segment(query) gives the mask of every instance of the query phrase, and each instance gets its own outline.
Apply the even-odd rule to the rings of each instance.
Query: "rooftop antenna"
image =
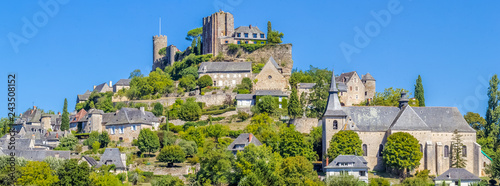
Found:
[[[161,16],[159,19],[159,36],[161,36]]]

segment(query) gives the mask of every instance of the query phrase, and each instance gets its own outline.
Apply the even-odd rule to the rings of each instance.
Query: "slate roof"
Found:
[[[254,98],[254,94],[237,94],[235,98],[237,100],[249,100]]]
[[[256,90],[255,93],[255,95],[260,96],[264,96],[268,95],[275,96],[287,96],[289,95],[284,92],[280,90]]]
[[[480,181],[481,179],[463,168],[450,168],[439,176],[434,179],[436,181],[441,181],[445,180],[458,181],[458,180],[465,181]]]
[[[475,132],[475,130],[468,125],[463,116],[460,112],[457,107],[412,107],[413,109],[420,117],[431,129],[432,131],[439,132],[453,132],[456,128],[460,132]]]
[[[22,138],[16,138],[15,142],[15,146],[16,150],[28,150],[34,147],[34,142],[32,139]],[[0,147],[4,150],[8,150],[9,142],[10,144],[10,139],[7,139],[5,134],[4,138],[0,139]]]
[[[109,91],[110,88],[108,84],[107,83],[103,83],[98,85],[94,88],[94,90],[92,91],[103,92]]]
[[[157,117],[153,115],[153,113],[145,111],[144,112],[138,109],[134,108],[125,108],[125,107],[114,113],[112,117],[110,116],[106,116],[112,118],[107,121],[106,125],[130,124],[147,124],[151,125],[156,122],[158,122],[158,118]]]
[[[343,73],[339,76],[335,77],[335,78],[337,82],[341,82],[345,83],[349,81],[355,73],[355,71],[353,71],[351,72]]]
[[[345,83],[341,82],[337,82],[337,87],[339,92],[347,92],[347,85]]]
[[[375,80],[373,76],[369,73],[368,73],[364,75],[362,75],[362,81],[371,80]]]
[[[84,94],[81,95],[77,95],[78,100],[80,101],[84,101],[88,100],[88,99],[91,94],[91,93],[88,89]]]
[[[16,156],[17,157],[21,157],[25,158],[29,160],[38,161],[43,161],[45,158],[50,157],[58,157],[64,159],[69,159],[70,157],[70,151],[62,151],[42,150],[16,150],[12,151],[3,149],[4,153],[9,153],[14,152]]]
[[[103,165],[109,165],[113,164],[115,165],[117,169],[126,169],[126,166],[123,164],[121,154],[119,149],[117,148],[106,148],[104,153],[103,154],[100,158],[100,160],[96,167],[98,168],[102,166]]]
[[[431,129],[415,112],[412,108],[411,106],[405,106],[399,113],[394,120],[391,125],[390,129],[393,130],[402,130],[421,131],[427,131]]]
[[[95,166],[98,165],[98,162],[93,158],[89,156],[82,156],[83,159],[88,162],[91,166]]]
[[[24,122],[28,124],[33,123],[31,122],[39,123],[42,115],[41,110],[37,109],[29,109],[23,113],[21,117],[17,118],[14,124],[23,124]]]
[[[263,32],[256,26],[248,25],[250,26],[241,26],[235,29],[234,32],[235,34],[234,37],[240,39],[251,39],[260,40],[264,40],[266,39],[266,35],[264,35],[264,38],[261,38],[260,35],[261,34],[266,34]],[[254,34],[254,33],[258,34],[256,38],[254,38],[252,34]],[[236,33],[241,33],[241,37],[237,37],[237,35]],[[244,33],[248,33],[248,37],[244,37]]]
[[[253,62],[202,62],[199,68],[198,73],[207,73],[226,72],[251,72],[252,67],[251,64]]]
[[[357,169],[361,168],[364,169],[368,169],[367,162],[362,156],[348,155],[339,155],[330,163],[324,168],[329,169]],[[354,163],[354,165],[352,166],[340,166],[339,163]]]
[[[251,133],[241,133],[227,148],[227,150],[233,150],[231,151],[241,150],[245,150],[243,149],[251,143],[252,143],[257,146],[259,146],[263,144]],[[243,145],[245,146],[243,148],[236,148],[235,145]],[[249,136],[252,135],[253,135],[252,139],[253,140],[249,141]]]
[[[114,85],[117,86],[130,86],[131,79],[121,79]]]
[[[315,83],[298,83],[298,88],[303,89],[311,89],[317,84]]]
[[[277,63],[272,56],[271,56],[268,61],[270,61],[275,67],[276,68],[279,70],[280,69],[282,69],[282,67],[277,64]]]
[[[343,111],[338,98],[338,89],[337,89],[335,77],[333,69],[332,70],[332,75],[331,82],[329,92],[329,96],[327,102],[326,109],[324,115],[324,117],[330,117],[339,116],[344,117],[342,116],[347,116],[345,112]]]

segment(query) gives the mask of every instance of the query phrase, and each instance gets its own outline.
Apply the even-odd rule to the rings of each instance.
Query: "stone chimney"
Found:
[[[250,30],[252,27],[252,25],[249,25]]]
[[[140,110],[142,114],[145,114],[145,110],[144,107],[140,107]]]
[[[36,110],[38,108],[35,106],[33,106],[33,110]]]
[[[95,84],[93,87],[93,90],[95,90],[96,86]]]
[[[406,92],[402,91],[404,92],[401,92],[401,97],[399,101],[399,108],[402,109],[403,107],[408,105],[409,100]]]
[[[249,140],[248,142],[250,143],[252,141],[253,135],[251,132],[249,135],[248,141]]]
[[[59,136],[57,132],[56,134],[56,138],[59,138]]]
[[[329,157],[326,157],[326,166],[330,165],[329,164]]]
[[[58,112],[58,115],[61,115],[61,112]]]
[[[112,81],[109,81],[109,87],[112,87]]]
[[[22,117],[22,113],[21,114],[20,112],[19,117]]]

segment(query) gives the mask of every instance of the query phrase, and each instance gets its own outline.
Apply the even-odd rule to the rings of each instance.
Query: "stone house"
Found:
[[[288,104],[288,98],[289,94],[285,92],[278,90],[256,90],[255,93],[255,102],[257,103],[261,101],[261,97],[266,96],[270,96],[274,97],[275,100],[277,105],[276,104],[276,108],[287,108]]]
[[[370,170],[379,171],[385,170],[382,153],[388,136],[397,132],[405,132],[414,136],[419,142],[423,156],[420,162],[420,166],[416,170],[428,169],[432,175],[440,175],[450,168],[451,160],[451,147],[454,131],[456,130],[462,135],[463,145],[463,150],[462,155],[467,161],[465,169],[477,176],[485,176],[484,167],[492,161],[481,151],[481,147],[476,141],[476,131],[469,126],[457,108],[453,107],[412,107],[407,104],[409,100],[406,93],[402,93],[399,107],[373,106],[341,106],[338,96],[338,90],[336,86],[331,86],[329,92],[329,96],[326,110],[322,119],[323,139],[323,154],[326,155],[332,136],[341,130],[351,130],[356,131],[362,141],[363,157],[368,161],[367,165]],[[335,85],[335,77],[332,76],[332,85]],[[323,165],[327,164],[324,159]]]
[[[237,84],[241,83],[242,79],[246,77],[252,79],[252,67],[251,62],[201,62],[198,72],[199,76],[208,75],[212,78],[213,86],[224,88],[225,87],[235,88]]]
[[[87,114],[87,113],[85,109],[81,109],[79,112],[74,115],[70,115],[70,128],[68,128],[72,131],[78,131],[78,126],[82,127],[83,125],[82,126],[83,119]],[[80,121],[81,119],[82,121]]]
[[[89,156],[82,156],[82,157],[79,161],[79,163],[83,163],[84,162],[88,165],[90,166],[88,167],[93,167],[98,165],[98,162],[93,158]]]
[[[109,85],[105,83],[100,84],[96,86],[97,85],[94,85],[93,92],[101,93],[105,93],[110,91],[112,92],[113,90],[112,85],[112,81],[109,81]]]
[[[267,40],[267,38],[264,32],[263,32],[256,26],[248,25],[250,26],[241,26],[235,29],[233,35],[229,36],[220,37],[220,44],[266,44]]]
[[[251,133],[241,133],[227,148],[227,150],[231,151],[235,156],[237,152],[240,151],[244,150],[245,147],[252,143],[257,146],[259,146],[263,144]]]
[[[145,111],[143,106],[139,109],[133,108],[123,108],[116,112],[111,115],[108,121],[105,121],[104,126],[109,135],[111,140],[117,141],[121,141],[126,143],[130,143],[139,136],[140,130],[147,128],[153,130],[157,130],[159,127],[159,119],[150,112]]]
[[[28,126],[27,128],[23,127],[20,132],[15,135],[15,149],[9,149],[10,139],[11,137],[9,133],[0,138],[0,151],[5,154],[15,153],[16,157],[22,157],[34,161],[41,161],[48,157],[54,157],[58,158],[69,159],[70,155],[70,151],[56,151],[50,150],[58,145],[59,138],[67,135],[63,132],[52,132],[44,131],[38,126]],[[49,144],[48,140],[57,141],[57,143]]]
[[[289,88],[288,84],[288,80],[284,77],[282,73],[283,73],[282,67],[279,66],[273,58],[274,57],[270,57],[269,59],[262,69],[260,73],[256,75],[254,79],[257,79],[257,83],[255,83],[254,88],[254,90],[279,90],[284,91]]]
[[[127,171],[126,162],[126,155],[125,153],[121,153],[119,149],[117,148],[106,148],[103,154],[100,158],[100,160],[96,166],[96,168],[99,168],[104,165],[112,165],[114,164],[116,168],[115,173],[122,173]]]
[[[367,165],[368,162],[361,156],[349,155],[339,155],[331,162],[326,164],[324,168],[326,177],[327,178],[331,176],[337,176],[342,174],[346,174],[351,175],[366,183],[368,183],[368,169],[369,169]]]
[[[86,102],[89,98],[91,94],[91,93],[88,89],[84,94],[80,95],[77,95],[77,99],[76,103],[82,103]]]
[[[239,109],[248,109],[255,105],[255,101],[254,94],[237,94],[235,98],[236,100],[236,108]]]
[[[481,181],[481,178],[471,173],[465,169],[461,168],[450,168],[445,172],[434,179],[435,185],[442,185],[443,181],[446,185],[451,186],[468,186]]]
[[[60,129],[61,121],[61,117],[60,113],[56,114],[52,114],[42,113],[42,110],[36,108],[38,107],[34,106],[32,107],[34,108],[28,110],[21,114],[20,115],[18,119],[17,117],[13,124],[13,128],[17,131],[20,131],[22,127],[31,126],[39,126],[43,129],[48,130],[50,129],[54,131],[58,131]]]
[[[360,78],[359,77],[356,71],[352,71],[354,72],[342,73],[340,76],[336,77],[336,82],[343,83],[346,88],[346,92],[340,92],[340,102],[345,106],[351,106],[355,104],[359,104],[366,100],[372,100],[374,96],[375,92],[376,85],[375,80],[372,75],[368,73]]]
[[[131,79],[121,79],[114,85],[113,86],[113,92],[115,92],[115,93],[122,89],[129,89],[130,87],[130,83]]]

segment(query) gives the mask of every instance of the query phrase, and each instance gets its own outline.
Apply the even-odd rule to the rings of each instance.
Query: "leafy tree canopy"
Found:
[[[201,27],[197,28],[196,28],[188,31],[187,35],[185,39],[189,41],[191,41],[199,37],[201,37],[201,35],[203,32],[203,28]]]
[[[387,139],[386,145],[383,150],[383,158],[385,165],[403,174],[408,172],[412,170],[420,165],[420,161],[423,155],[424,154],[420,151],[420,147],[417,139],[410,134],[405,132],[398,132],[390,135]]]
[[[362,146],[362,142],[357,133],[353,131],[349,130],[341,130],[334,135],[332,136],[328,150],[328,155],[330,162],[334,159],[339,155],[362,155],[363,153]]]
[[[150,129],[146,128],[141,130],[138,137],[138,147],[141,152],[147,152],[149,153],[158,151],[158,149],[160,146],[159,139],[157,135],[152,131]]]

